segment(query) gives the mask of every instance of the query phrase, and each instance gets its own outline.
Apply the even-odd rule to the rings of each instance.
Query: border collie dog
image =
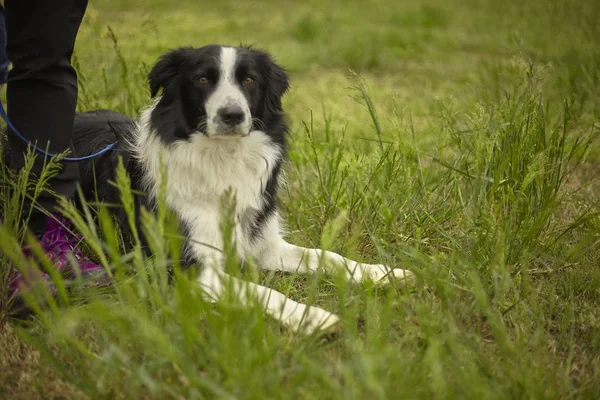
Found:
[[[138,198],[138,203],[152,209],[157,199],[161,179],[166,178],[165,191],[167,205],[179,219],[188,240],[185,252],[191,261],[203,264],[197,279],[208,299],[217,301],[229,286],[242,303],[254,298],[265,308],[266,312],[292,329],[307,332],[335,329],[339,317],[323,309],[295,302],[277,291],[229,276],[224,271],[221,226],[221,198],[228,190],[235,194],[235,224],[234,237],[240,261],[251,259],[262,269],[290,272],[313,273],[321,266],[329,273],[342,269],[349,280],[357,282],[368,280],[384,283],[412,278],[411,271],[390,268],[379,264],[365,264],[350,260],[332,252],[298,247],[284,240],[276,203],[278,190],[282,180],[282,165],[286,158],[288,128],[280,100],[288,88],[288,77],[266,52],[250,48],[209,45],[201,48],[182,48],[170,51],[161,58],[148,75],[151,95],[156,98],[142,113],[137,122],[110,110],[77,114],[74,126],[74,145],[79,156],[93,153],[107,144],[119,140],[118,151],[105,154],[91,162],[81,163],[82,185],[86,198],[117,201],[116,189],[108,184],[114,171],[118,156],[122,156],[130,173],[134,188],[147,194]]]

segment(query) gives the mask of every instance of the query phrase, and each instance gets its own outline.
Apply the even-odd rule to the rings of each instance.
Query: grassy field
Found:
[[[418,275],[415,286],[377,289],[367,285],[348,285],[337,277],[311,277],[243,271],[239,274],[287,293],[295,300],[314,303],[342,316],[342,330],[338,338],[306,337],[284,330],[257,307],[246,310],[231,300],[215,305],[204,303],[191,273],[177,273],[171,286],[161,268],[177,242],[164,215],[146,219],[145,228],[156,232],[155,257],[145,260],[138,248],[124,255],[105,208],[93,206],[89,217],[97,216],[101,227],[76,217],[92,257],[113,269],[117,283],[108,290],[81,290],[77,283],[25,321],[9,317],[5,300],[0,301],[0,398],[213,399],[530,399],[600,398],[600,3],[593,0],[341,1],[226,1],[92,0],[77,42],[75,62],[80,75],[79,110],[110,108],[134,116],[150,101],[145,76],[157,57],[168,49],[188,45],[252,43],[269,51],[289,70],[293,87],[284,102],[292,128],[292,146],[281,204],[292,243],[330,248],[356,259],[410,269]],[[24,184],[2,172],[1,213],[12,216]],[[3,227],[0,234],[3,263],[24,261],[10,251],[19,248],[22,234]]]

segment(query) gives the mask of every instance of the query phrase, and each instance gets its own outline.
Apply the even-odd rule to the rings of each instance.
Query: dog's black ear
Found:
[[[285,94],[289,87],[289,83],[287,74],[285,70],[274,62],[268,55],[267,83],[268,82],[265,95],[266,106],[270,111],[283,112],[281,100],[283,95]]]
[[[169,84],[175,80],[185,63],[186,57],[184,57],[185,53],[189,51],[189,48],[180,48],[178,49],[169,51],[169,52],[162,56],[149,73],[148,78],[150,89],[151,97],[155,97],[161,88],[166,89]]]

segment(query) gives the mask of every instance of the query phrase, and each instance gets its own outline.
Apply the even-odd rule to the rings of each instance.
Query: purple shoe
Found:
[[[82,241],[82,236],[74,234],[69,231],[70,222],[58,214],[54,214],[53,217],[46,217],[46,230],[40,239],[39,244],[48,258],[64,279],[71,280],[77,278],[77,266],[72,265],[69,255],[72,255],[77,262],[79,270],[87,286],[103,286],[110,283],[110,279],[103,267],[94,263],[85,256],[76,246]],[[26,278],[19,272],[15,272],[14,277],[11,281],[10,299],[16,297],[28,286]],[[49,283],[52,277],[38,270],[32,269],[28,277],[30,281],[37,281],[42,280]],[[57,289],[50,283],[48,287],[50,293],[55,294]],[[32,254],[30,246],[22,249],[27,256]]]

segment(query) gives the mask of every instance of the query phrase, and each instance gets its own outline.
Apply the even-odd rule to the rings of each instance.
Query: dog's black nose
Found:
[[[226,106],[219,109],[218,114],[220,118],[225,124],[233,126],[243,122],[245,117],[244,113],[242,109],[239,105],[229,105],[231,106]]]

